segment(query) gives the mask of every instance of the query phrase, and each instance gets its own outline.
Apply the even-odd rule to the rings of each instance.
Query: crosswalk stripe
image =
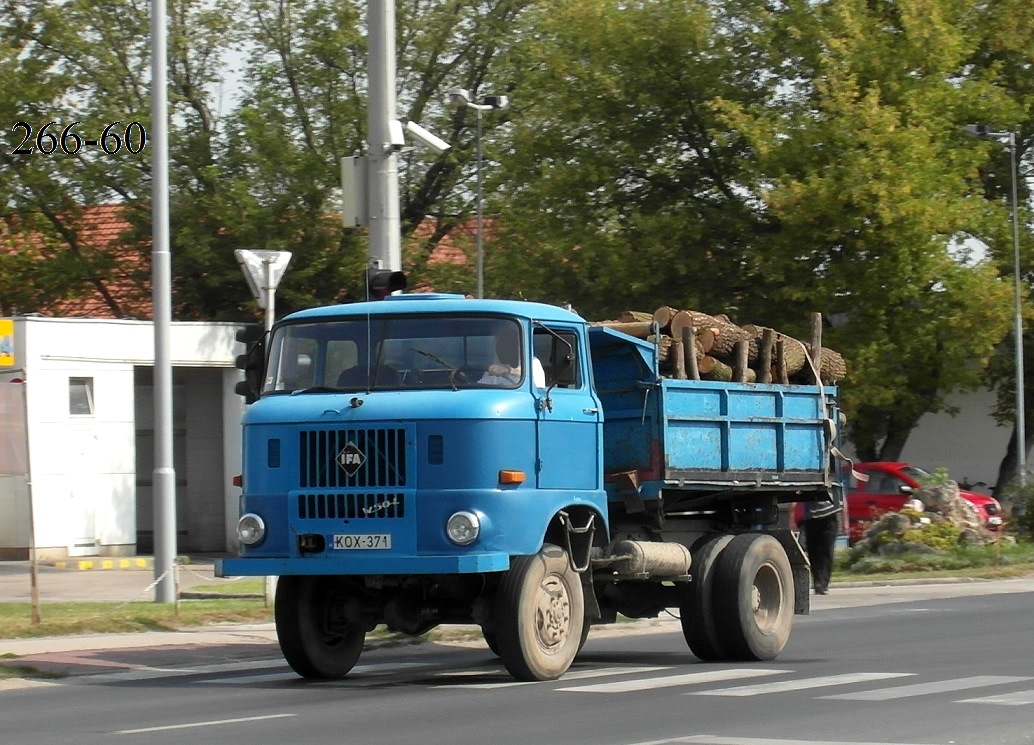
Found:
[[[649,666],[651,667],[616,667],[569,672],[563,677],[564,681],[595,678],[615,675],[643,673],[671,669],[666,667]],[[437,688],[461,688],[467,690],[485,690],[520,686],[534,684],[534,682],[505,680],[504,681],[475,683],[449,683],[436,685]],[[443,678],[456,678],[470,676],[483,676],[486,672],[472,671],[461,671],[459,672],[449,672],[438,674]]]
[[[652,690],[657,688],[696,684],[791,673],[791,670],[751,668],[749,669],[729,669],[632,680],[561,688],[560,691],[586,693],[618,693],[645,690]]]
[[[961,700],[956,703],[972,703],[987,704],[1010,705],[1025,705],[1034,703],[1034,690],[1027,690],[1008,694],[974,698]]]
[[[806,679],[769,682],[704,691],[691,692],[686,695],[715,696],[750,696],[834,686],[914,675],[913,673],[853,673],[818,677]]]
[[[819,698],[826,699],[866,701],[882,701],[886,700],[962,690],[1030,680],[1030,677],[1014,676],[972,676],[967,677],[934,682],[851,693],[825,696]]]
[[[805,740],[798,738],[787,739],[777,738],[763,738],[710,735],[706,734],[666,738],[662,740],[656,740],[633,743],[629,745],[910,745],[906,743],[884,743],[849,741]]]

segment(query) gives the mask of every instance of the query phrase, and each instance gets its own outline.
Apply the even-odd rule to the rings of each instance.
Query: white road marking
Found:
[[[652,667],[616,667],[570,672],[563,676],[562,681],[586,679],[615,675],[643,673],[671,669],[667,667],[650,666]],[[535,684],[535,682],[506,680],[506,681],[464,684],[460,683],[442,684],[434,687],[438,688],[457,688],[477,690],[483,690],[521,686]],[[442,672],[439,677],[448,678],[483,676],[487,673],[483,671]]]
[[[957,703],[973,703],[986,704],[1009,705],[1025,705],[1034,703],[1034,690],[1028,690],[1010,694],[998,695],[968,699],[957,701]]]
[[[883,743],[851,741],[827,741],[803,740],[798,737],[790,739],[736,737],[713,735],[693,735],[695,736],[677,737],[632,743],[627,745],[671,745],[680,744],[703,745],[917,745],[908,743]]]
[[[218,720],[213,720],[143,728],[119,730],[111,734],[133,734],[173,730],[244,723],[294,717],[297,714],[284,713],[267,715]]]
[[[695,684],[790,673],[794,671],[773,669],[752,668],[748,669],[731,669],[658,677],[572,687],[559,688],[560,691],[586,693],[619,693]]]
[[[934,682],[851,693],[818,697],[824,699],[866,701],[880,701],[970,689],[1030,680],[1030,677],[1012,676],[972,676],[967,677]]]
[[[752,696],[848,684],[877,680],[911,676],[915,673],[877,673],[860,673],[833,675],[805,679],[769,682],[704,691],[691,692],[685,695],[716,696]]]

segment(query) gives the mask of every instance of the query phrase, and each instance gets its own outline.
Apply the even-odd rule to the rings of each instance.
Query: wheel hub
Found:
[[[568,590],[564,582],[555,576],[548,576],[540,583],[535,612],[536,634],[541,644],[546,648],[554,647],[562,643],[568,636],[571,622],[571,604]]]

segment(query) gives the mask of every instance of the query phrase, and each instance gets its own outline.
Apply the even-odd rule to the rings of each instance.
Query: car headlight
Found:
[[[477,539],[480,529],[480,519],[472,512],[459,511],[450,516],[446,525],[447,536],[452,542],[460,546],[466,546],[472,543]]]
[[[237,535],[241,544],[248,546],[255,546],[262,542],[266,534],[266,528],[264,522],[261,517],[253,513],[248,513],[240,517],[237,528]]]

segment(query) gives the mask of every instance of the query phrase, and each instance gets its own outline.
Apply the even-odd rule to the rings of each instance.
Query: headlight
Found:
[[[248,513],[240,517],[237,528],[237,535],[241,544],[248,546],[255,546],[262,542],[266,533],[264,522],[261,517],[253,513]]]
[[[451,541],[460,546],[466,546],[472,543],[477,539],[480,529],[480,522],[478,517],[473,513],[462,511],[453,514],[447,521],[446,529],[448,537]]]

